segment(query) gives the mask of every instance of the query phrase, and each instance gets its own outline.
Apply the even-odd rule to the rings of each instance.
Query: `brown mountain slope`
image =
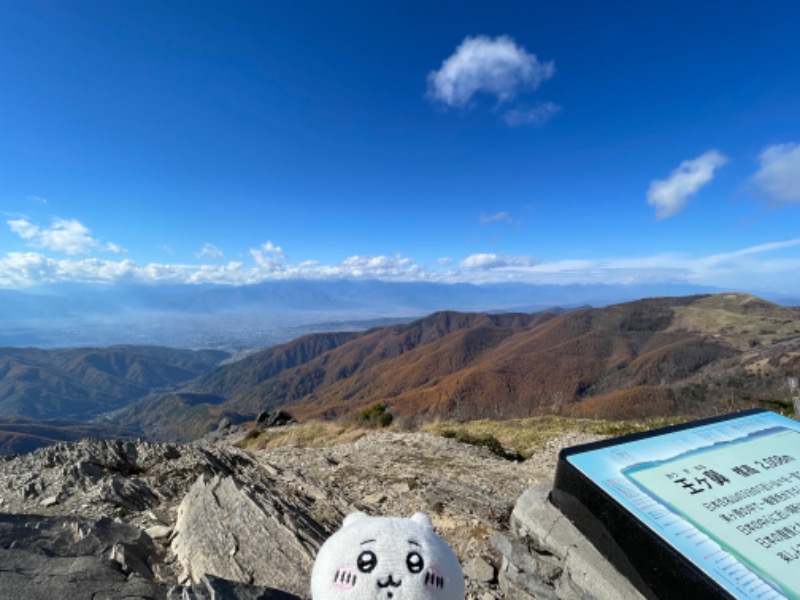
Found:
[[[246,360],[219,368],[193,386],[192,392],[212,394],[217,398],[208,414],[254,415],[261,411],[285,407],[300,418],[353,415],[372,403],[384,403],[396,417],[505,418],[552,412],[580,416],[623,418],[714,410],[713,404],[729,397],[776,399],[781,383],[800,366],[800,312],[770,304],[748,295],[722,295],[648,299],[596,309],[585,309],[561,315],[555,312],[495,315],[442,312],[406,325],[381,328],[358,334],[312,336],[251,356]],[[158,415],[159,399],[150,399],[147,413]]]
[[[406,325],[373,330],[296,368],[281,372],[278,376],[268,379],[245,393],[229,397],[227,404],[241,412],[272,408],[286,404],[315,404],[330,416],[364,404],[398,396],[407,389],[434,385],[437,380],[459,371],[476,361],[482,353],[516,332],[527,330],[552,318],[553,313],[488,315],[476,313],[441,312]]]
[[[323,373],[334,357],[308,365],[308,372],[316,371],[324,388],[319,387],[314,396],[307,395],[287,400],[296,402],[295,411],[300,415],[341,414],[353,406],[379,401],[389,404],[394,412],[407,415],[424,413],[465,418],[519,416],[554,410],[566,410],[588,398],[630,387],[659,385],[689,377],[711,362],[736,354],[735,350],[719,342],[705,340],[694,333],[667,331],[673,320],[673,307],[690,299],[653,299],[601,309],[586,310],[548,319],[523,328],[505,328],[488,325],[452,334],[423,349],[418,349],[369,369],[357,371],[347,380],[326,382]],[[278,379],[289,386],[301,373],[287,373]]]
[[[235,366],[217,369],[200,378],[192,387],[191,391],[228,397],[242,395],[255,388],[262,382],[270,379],[286,371],[303,365],[317,357],[350,341],[361,337],[362,333],[348,332],[340,333],[324,333],[303,336],[287,344],[282,344],[249,356],[235,363]]]

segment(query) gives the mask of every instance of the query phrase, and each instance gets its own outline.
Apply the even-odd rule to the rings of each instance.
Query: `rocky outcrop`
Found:
[[[159,553],[153,541],[138,528],[106,518],[92,520],[75,517],[55,517],[0,514],[0,588],[2,597],[36,600],[51,600],[55,598],[165,598],[165,589],[157,583],[148,560]]]
[[[251,585],[236,581],[232,581],[205,574],[198,583],[184,586],[177,586],[171,589],[167,596],[167,600],[302,600],[298,596],[279,590]]]
[[[317,551],[329,532],[312,518],[303,508],[313,500],[296,496],[273,484],[265,474],[253,473],[246,482],[240,477],[205,474],[197,479],[179,507],[172,548],[184,570],[181,580],[199,581],[206,574],[262,586],[272,586],[300,595],[308,592],[308,577]]]
[[[203,549],[212,540],[224,538],[233,517],[243,515],[239,502],[249,493],[258,503],[247,518],[276,504],[284,516],[284,530],[274,526],[275,542],[283,544],[297,534],[318,542],[329,531],[303,515],[303,502],[289,489],[276,487],[250,455],[231,446],[203,444],[179,445],[84,440],[74,444],[58,444],[30,454],[0,459],[0,511],[4,512],[0,554],[0,590],[27,586],[27,593],[18,597],[119,598],[123,597],[162,598],[169,592],[190,598],[216,597],[207,590],[237,588],[238,598],[256,598],[270,591],[268,570],[273,563],[269,555],[276,547],[261,542],[252,550],[243,534],[243,578],[230,571],[222,573],[212,569],[204,580],[204,565],[211,565]],[[191,518],[204,503],[195,491],[209,478],[227,482],[220,488],[229,490],[227,512],[204,519]],[[305,550],[306,561],[289,571],[300,581],[300,568],[313,561],[313,542]],[[275,583],[286,584],[285,565],[281,564],[273,572]],[[76,594],[53,594],[53,588],[75,586]],[[258,582],[246,575],[257,562],[260,569]],[[169,543],[174,539],[179,552],[174,552]],[[177,519],[181,505],[184,519]],[[182,580],[188,586],[175,588]]]
[[[346,444],[324,448],[287,447],[248,453],[222,441],[180,445],[114,441],[89,441],[51,446],[26,455],[0,458],[0,590],[23,590],[16,598],[166,598],[170,600],[203,598],[288,600],[307,596],[310,571],[317,549],[351,511],[361,510],[370,514],[407,516],[418,511],[430,514],[436,530],[457,553],[467,576],[467,599],[476,600],[538,597],[533,581],[548,581],[546,570],[526,571],[531,577],[513,579],[512,570],[526,567],[521,548],[530,547],[534,526],[517,500],[534,483],[551,476],[559,448],[588,440],[584,437],[568,436],[547,444],[535,457],[521,463],[504,460],[486,449],[427,434],[379,432]],[[579,581],[579,570],[565,557],[563,581]],[[549,552],[555,556],[561,542],[551,538]],[[556,595],[572,587],[555,583]]]
[[[506,534],[497,533],[492,543],[503,556],[499,577],[499,585],[505,597],[510,600],[643,600],[642,596],[631,583],[596,550],[563,514],[550,503],[548,498],[552,482],[546,481],[530,487],[520,497],[511,516],[510,529]]]

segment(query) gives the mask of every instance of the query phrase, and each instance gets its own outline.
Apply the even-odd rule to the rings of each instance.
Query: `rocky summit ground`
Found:
[[[533,483],[551,478],[559,449],[594,439],[591,434],[571,433],[549,440],[525,462],[508,461],[482,448],[427,433],[374,432],[348,443],[322,448],[285,447],[248,452],[230,444],[232,437],[183,445],[88,440],[43,448],[31,454],[0,458],[0,588],[8,598],[258,598],[307,597],[310,570],[318,548],[350,511],[361,510],[371,514],[408,516],[417,511],[429,513],[439,534],[453,547],[466,570],[468,597],[484,600],[504,597],[496,584],[500,557],[490,541],[495,533],[508,531],[510,514],[518,497]]]

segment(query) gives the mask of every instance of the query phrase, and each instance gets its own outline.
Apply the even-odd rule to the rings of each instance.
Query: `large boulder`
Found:
[[[301,505],[275,491],[267,477],[255,477],[246,482],[239,478],[207,474],[198,478],[179,506],[172,549],[185,570],[184,579],[197,583],[206,574],[242,582],[281,589],[299,595],[307,594],[309,574],[317,551],[329,532],[311,518]]]
[[[531,486],[519,497],[511,516],[509,533],[496,535],[493,544],[503,556],[499,577],[500,588],[508,600],[642,600],[643,596],[583,535],[548,499],[553,483],[548,481]]]

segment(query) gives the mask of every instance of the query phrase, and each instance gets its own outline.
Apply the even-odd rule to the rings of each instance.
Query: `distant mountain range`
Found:
[[[659,415],[708,414],[754,403],[779,408],[790,404],[788,377],[800,377],[800,309],[782,307],[745,294],[716,294],[646,299],[599,308],[489,314],[442,311],[408,323],[387,325],[363,331],[309,334],[231,362],[226,353],[215,351],[196,352],[159,348],[122,347],[66,350],[1,349],[0,359],[0,417],[98,419],[106,425],[160,440],[184,440],[203,435],[224,416],[236,421],[252,420],[259,412],[285,408],[300,418],[356,418],[364,408],[379,402],[398,419],[417,421],[442,417],[454,419],[505,418],[555,412],[578,417],[639,418]]]
[[[704,287],[683,285],[555,285],[505,284],[482,285],[362,280],[276,281],[247,286],[197,285],[122,286],[80,285],[60,285],[24,291],[0,290],[0,345],[50,347],[101,346],[124,343],[178,347],[235,349],[262,348],[288,341],[306,333],[328,329],[367,328],[380,319],[409,320],[442,310],[488,312],[533,312],[556,306],[568,308],[584,305],[599,306],[653,296],[677,296],[724,291]]]
[[[369,404],[382,403],[397,417],[408,419],[456,418],[505,418],[553,412],[581,417],[638,418],[660,415],[713,413],[741,403],[761,402],[773,407],[789,404],[788,376],[800,376],[800,311],[741,294],[646,299],[602,308],[500,314],[439,312],[414,322],[353,333],[309,335],[210,371],[177,394],[149,398],[118,412],[116,424],[140,429],[157,439],[172,439],[185,433],[200,434],[224,414],[239,420],[254,417],[259,411],[286,408],[301,418],[353,417]]]

